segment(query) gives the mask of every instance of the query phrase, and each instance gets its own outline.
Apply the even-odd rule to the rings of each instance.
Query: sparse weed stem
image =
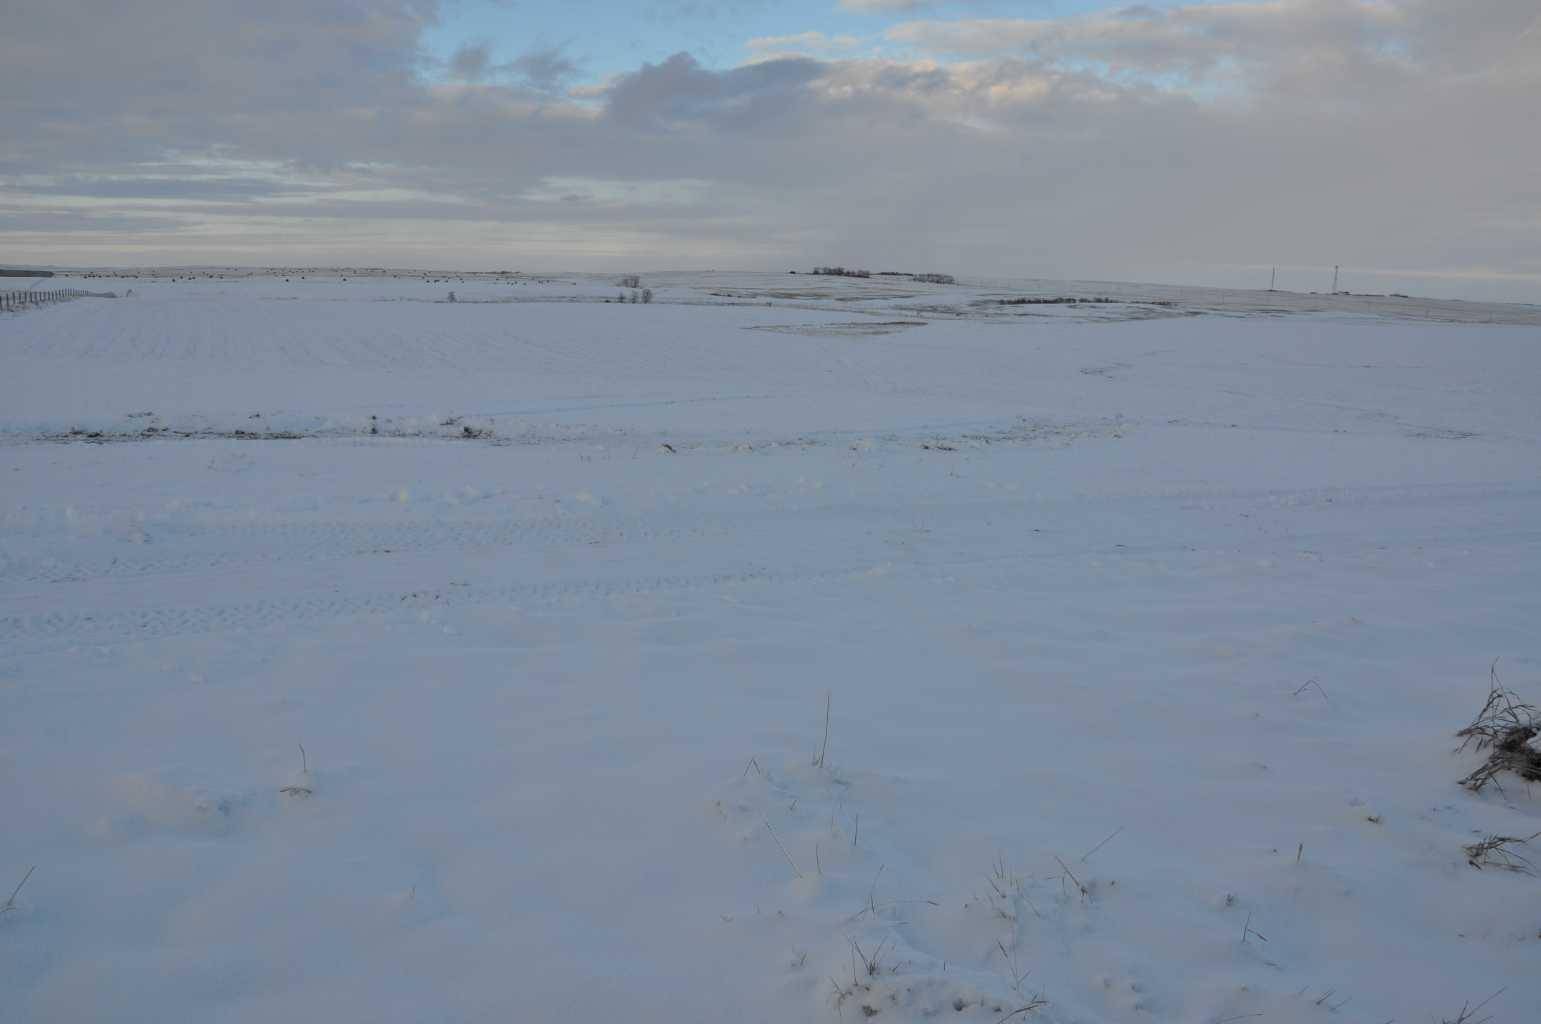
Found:
[[[832,691],[826,691],[826,709],[823,738],[818,755],[814,759],[813,766],[821,769],[824,768],[829,736],[830,716],[832,701]]]
[[[996,946],[1000,951],[1005,962],[1010,971],[1010,986],[1019,997],[1023,997],[1022,985],[1031,970],[1019,970],[1014,951],[1008,951],[1002,940],[997,940]]]
[[[1307,681],[1294,691],[1293,695],[1297,697],[1301,695],[1306,689],[1314,687],[1326,703],[1330,704],[1331,702],[1326,692],[1321,686],[1317,679],[1313,678]]]
[[[1001,1024],[1019,1017],[1031,1014],[1049,1004],[1040,992],[1033,997],[1027,1004],[1009,1012],[997,1020],[995,1024]]]
[[[15,910],[15,901],[20,892],[35,871],[37,866],[33,864],[28,870],[13,890],[3,907],[0,907],[0,915],[11,912]]]
[[[1068,878],[1075,885],[1083,899],[1090,897],[1090,891],[1086,885],[1082,884],[1064,861],[1056,855],[1053,857],[1063,870],[1063,876]]]
[[[886,867],[886,864],[882,864],[875,874],[869,890],[868,909],[875,914],[877,910],[875,899],[875,892],[878,881]]]
[[[885,949],[890,943],[889,939],[883,939],[870,956],[866,953],[855,939],[850,939],[853,951],[858,958],[868,977],[874,977],[882,973],[882,956]]]
[[[1490,1015],[1479,1018],[1476,1016],[1485,1006],[1507,990],[1507,985],[1475,1005],[1464,1004],[1456,1017],[1443,1019],[1441,1024],[1489,1024],[1494,1018]]]
[[[310,782],[310,775],[308,767],[308,757],[302,744],[297,744],[302,758],[302,771],[299,781],[280,788],[279,792],[284,795],[303,798],[313,795],[314,790]]]
[[[1041,919],[1042,915],[1027,894],[1024,879],[1007,865],[1003,854],[998,854],[990,875],[985,878],[990,889],[985,898],[992,912],[998,917],[1009,922],[1017,922],[1017,900],[1025,903],[1035,916]]]

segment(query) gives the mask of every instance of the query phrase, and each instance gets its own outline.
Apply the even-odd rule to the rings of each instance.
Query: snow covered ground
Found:
[[[51,285],[123,292],[0,318],[0,908],[0,1021],[1002,1021],[1278,1024],[1436,1023],[1485,998],[1496,1024],[1532,1020],[1541,998],[1541,879],[1468,864],[1463,843],[1541,830],[1541,795],[1516,782],[1474,795],[1455,784],[1478,760],[1451,739],[1485,698],[1491,660],[1508,687],[1541,702],[1541,309],[1083,285],[1064,294],[1118,303],[1000,306],[999,298],[1053,291],[763,275],[656,275],[654,304],[616,304],[613,279],[295,271],[59,279]]]

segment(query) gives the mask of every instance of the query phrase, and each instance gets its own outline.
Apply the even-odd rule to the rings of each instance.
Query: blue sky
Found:
[[[852,36],[864,40],[861,55],[903,55],[903,49],[882,39],[884,30],[921,17],[938,20],[973,18],[1054,18],[1131,6],[1136,0],[1110,3],[1093,0],[965,0],[961,2],[918,3],[910,10],[864,12],[844,9],[837,0],[636,0],[565,0],[557,3],[522,0],[451,0],[442,11],[439,24],[425,33],[425,45],[431,54],[446,61],[460,46],[488,44],[493,63],[507,63],[528,52],[558,49],[579,68],[578,78],[592,81],[634,69],[643,62],[657,63],[678,52],[688,52],[708,68],[732,67],[758,55],[747,44],[753,39],[819,32],[829,37]],[[1177,0],[1142,0],[1143,6],[1157,8],[1177,7]]]

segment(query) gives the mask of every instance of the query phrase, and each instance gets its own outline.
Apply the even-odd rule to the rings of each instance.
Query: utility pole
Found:
[[[1275,289],[1277,269],[1275,266],[1272,271],[1269,291],[1274,291]]]
[[[1334,276],[1332,288],[1332,294],[1336,295],[1338,292],[1339,266],[1335,264],[1334,271]]]

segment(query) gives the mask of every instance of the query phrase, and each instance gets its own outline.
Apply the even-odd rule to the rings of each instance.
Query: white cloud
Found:
[[[1009,18],[911,21],[892,27],[886,34],[890,40],[929,54],[972,57],[1018,55],[1056,62],[1095,61],[1114,71],[1155,75],[1182,74],[1199,78],[1225,66],[1270,67],[1329,61],[1373,62],[1392,59],[1402,48],[1413,25],[1407,7],[1373,0],[1262,0],[1251,2],[1179,7],[1165,10],[1139,6],[1062,19]]]
[[[748,50],[760,56],[771,54],[818,54],[823,55],[848,52],[862,45],[860,37],[849,35],[830,36],[818,31],[809,31],[797,34],[751,38],[745,45]]]
[[[840,9],[860,13],[912,13],[935,6],[934,0],[839,0]]]

